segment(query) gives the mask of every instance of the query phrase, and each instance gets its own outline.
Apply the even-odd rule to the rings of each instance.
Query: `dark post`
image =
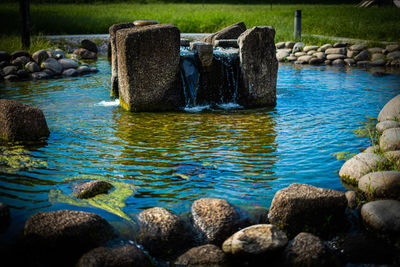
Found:
[[[24,49],[28,49],[30,46],[30,15],[29,4],[29,0],[20,0],[20,6],[21,26],[21,37],[22,45]]]
[[[294,36],[295,40],[300,40],[301,38],[301,10],[297,10],[295,11],[294,28]]]

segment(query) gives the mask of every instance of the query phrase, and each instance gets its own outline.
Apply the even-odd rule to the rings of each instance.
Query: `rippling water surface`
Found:
[[[276,191],[294,182],[300,182],[344,191],[338,177],[338,171],[343,163],[334,157],[334,153],[345,151],[355,152],[368,145],[368,138],[359,138],[352,132],[363,124],[367,116],[375,117],[386,102],[400,92],[400,76],[394,74],[383,77],[375,77],[363,70],[303,66],[299,68],[281,65],[279,69],[277,91],[278,99],[276,108],[252,110],[242,110],[233,105],[224,105],[220,110],[196,109],[172,113],[130,113],[121,109],[117,100],[109,99],[110,64],[104,60],[99,60],[97,64],[100,74],[77,78],[5,84],[0,84],[0,97],[18,100],[30,105],[39,107],[44,111],[51,133],[46,144],[30,146],[0,145],[0,201],[11,205],[13,225],[8,232],[20,229],[27,217],[36,212],[65,208],[95,211],[116,224],[130,220],[140,210],[155,206],[162,206],[179,213],[187,212],[193,200],[206,196],[223,198],[251,213],[269,206]],[[74,183],[94,177],[108,180],[115,184],[116,190],[110,199],[97,199],[93,201],[80,201],[70,196]]]

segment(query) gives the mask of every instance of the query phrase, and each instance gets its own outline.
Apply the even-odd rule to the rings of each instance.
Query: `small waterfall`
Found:
[[[238,49],[222,49],[220,48],[214,49],[213,60],[213,64],[209,67],[203,68],[198,57],[195,53],[184,48],[181,48],[181,60],[180,64],[181,70],[182,86],[185,94],[186,108],[190,108],[198,106],[208,106],[225,108],[232,107],[240,107],[236,104],[238,93],[240,71]]]

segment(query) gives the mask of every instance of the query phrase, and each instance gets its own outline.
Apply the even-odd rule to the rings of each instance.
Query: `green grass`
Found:
[[[169,23],[178,26],[182,32],[214,32],[224,27],[239,21],[244,21],[248,28],[258,25],[272,25],[276,30],[276,41],[285,41],[293,39],[293,28],[294,12],[297,8],[302,10],[302,34],[311,34],[363,39],[377,41],[399,41],[400,35],[400,27],[398,27],[398,19],[400,15],[400,9],[387,7],[383,8],[371,8],[365,9],[357,8],[353,5],[274,5],[271,12],[269,4],[262,5],[252,4],[247,5],[227,4],[176,4],[153,4],[119,3],[106,4],[102,3],[94,3],[92,4],[31,4],[31,22],[33,34],[84,34],[107,33],[110,25],[120,22],[131,21],[138,19],[154,19],[162,23]],[[3,26],[0,30],[1,39],[5,39],[9,36],[18,36],[19,26],[18,4],[0,4],[0,22]],[[331,40],[306,37],[301,40],[310,44],[321,44]]]

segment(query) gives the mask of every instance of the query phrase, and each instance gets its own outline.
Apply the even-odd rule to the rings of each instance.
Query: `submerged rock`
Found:
[[[366,193],[369,197],[376,198],[383,198],[400,199],[400,171],[384,171],[378,172],[370,173],[364,176],[360,179],[358,187],[362,192]]]
[[[237,39],[242,33],[246,31],[246,27],[244,23],[242,22],[238,22],[223,29],[206,37],[203,41],[208,43],[213,44],[215,40],[226,39]]]
[[[113,189],[113,185],[105,181],[97,180],[93,181],[87,182],[86,183],[79,185],[74,193],[75,196],[82,199],[91,198],[99,194],[107,194],[109,190]]]
[[[361,214],[364,224],[371,229],[383,233],[387,233],[400,234],[400,201],[394,200],[376,200],[378,201],[369,202],[363,205],[361,209]]]
[[[191,267],[209,266],[216,267],[225,267],[229,266],[227,257],[220,248],[216,246],[211,244],[201,246],[192,248],[180,256],[176,259],[172,266],[180,267],[184,266]]]
[[[391,151],[400,150],[400,127],[396,128],[392,128],[385,130],[379,140],[380,149],[384,152],[389,151]]]
[[[378,116],[378,121],[392,120],[396,120],[400,115],[400,94],[393,98],[383,107]]]

